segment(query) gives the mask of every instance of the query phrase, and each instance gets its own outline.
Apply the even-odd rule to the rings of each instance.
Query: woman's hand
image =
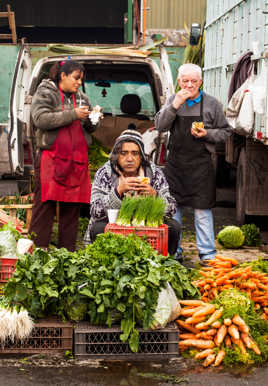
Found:
[[[89,106],[83,106],[75,108],[75,111],[78,119],[83,120],[87,119],[89,116]]]

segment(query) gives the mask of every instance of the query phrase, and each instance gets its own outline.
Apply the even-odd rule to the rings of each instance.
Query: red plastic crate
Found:
[[[17,260],[17,258],[0,258],[0,283],[6,282],[12,277],[14,270],[15,272],[15,267]]]
[[[131,233],[135,233],[138,236],[146,236],[148,241],[154,249],[156,249],[161,255],[168,256],[168,226],[164,224],[158,227],[142,227],[126,226],[122,226],[108,223],[105,228],[105,232],[110,232],[127,236]]]

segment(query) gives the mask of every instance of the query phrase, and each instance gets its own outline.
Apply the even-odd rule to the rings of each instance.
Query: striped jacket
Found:
[[[89,223],[88,228],[84,237],[84,244],[90,244],[90,231],[93,223],[97,221],[108,221],[107,209],[120,209],[122,201],[117,193],[116,188],[118,184],[118,174],[112,169],[110,161],[107,161],[96,173],[92,187],[91,198],[90,220]],[[170,195],[169,188],[167,181],[162,170],[150,161],[150,166],[146,167],[145,176],[149,177],[153,188],[158,194],[158,196],[162,197],[166,203],[166,209],[165,216],[172,217],[176,211],[176,200]]]

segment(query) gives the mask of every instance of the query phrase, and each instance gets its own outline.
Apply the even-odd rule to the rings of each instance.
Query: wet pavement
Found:
[[[190,359],[176,358],[170,360],[156,361],[113,361],[109,362],[101,361],[77,361],[73,360],[69,361],[59,360],[59,358],[50,358],[39,360],[36,356],[18,361],[13,360],[8,363],[0,359],[0,369],[1,375],[0,386],[31,386],[33,385],[74,386],[166,386],[179,385],[184,386],[188,385],[225,386],[243,386],[247,385],[254,386],[266,385],[268,377],[268,366],[257,368],[248,369],[244,371],[240,369],[227,370],[222,367],[216,368],[204,368],[195,361]]]

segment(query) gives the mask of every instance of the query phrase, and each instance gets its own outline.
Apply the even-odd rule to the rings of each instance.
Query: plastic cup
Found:
[[[119,209],[108,209],[108,215],[109,223],[115,223],[117,219],[119,211]]]

